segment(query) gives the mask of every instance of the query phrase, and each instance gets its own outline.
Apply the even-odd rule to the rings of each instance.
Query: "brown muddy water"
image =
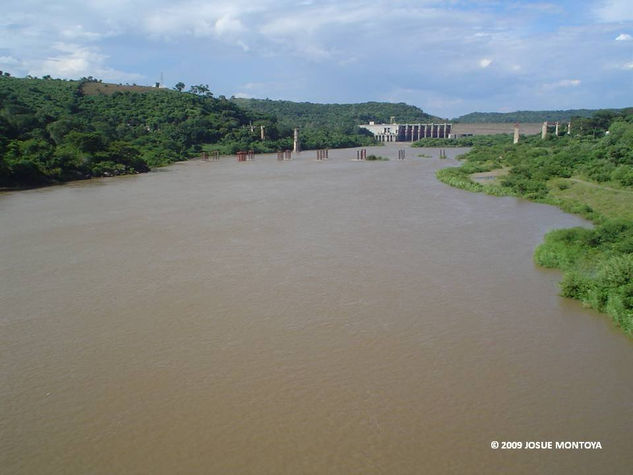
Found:
[[[220,473],[288,474],[543,473],[629,473],[633,464],[633,344],[604,317],[556,295],[560,273],[535,267],[531,254],[549,229],[583,224],[581,220],[550,206],[465,192],[437,182],[433,171],[457,162],[415,156],[423,152],[438,157],[437,150],[408,150],[406,161],[395,160],[400,143],[368,151],[392,157],[389,162],[355,162],[355,150],[330,151],[329,161],[316,162],[314,152],[302,152],[295,161],[281,162],[269,154],[241,164],[232,159],[185,162],[146,175],[96,180],[0,195],[1,407],[1,473]],[[600,441],[602,450],[492,450],[491,441]]]

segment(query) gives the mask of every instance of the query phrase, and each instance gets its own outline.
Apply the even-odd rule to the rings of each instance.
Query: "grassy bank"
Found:
[[[560,269],[564,274],[560,286],[562,296],[578,299],[585,305],[607,314],[626,334],[633,335],[633,114],[631,110],[598,115],[596,119],[578,120],[572,136],[552,137],[542,141],[540,137],[523,138],[519,144],[513,145],[511,137],[497,137],[475,144],[472,150],[462,157],[464,163],[458,168],[448,168],[437,171],[437,177],[444,183],[466,190],[500,196],[516,196],[543,203],[555,205],[568,212],[582,216],[595,224],[593,229],[576,228],[556,230],[547,234],[543,243],[535,250],[534,259],[541,266]]]

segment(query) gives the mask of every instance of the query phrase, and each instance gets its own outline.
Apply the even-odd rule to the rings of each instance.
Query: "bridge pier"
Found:
[[[514,132],[513,143],[516,144],[519,142],[519,125],[520,124],[516,123],[514,125]]]
[[[294,131],[293,146],[293,150],[295,153],[300,152],[299,132],[299,128],[295,128]]]

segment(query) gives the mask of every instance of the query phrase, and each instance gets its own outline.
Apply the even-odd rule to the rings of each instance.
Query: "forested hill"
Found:
[[[351,131],[355,126],[373,121],[380,123],[389,123],[392,116],[399,123],[415,122],[428,122],[439,119],[424,112],[417,107],[401,103],[370,102],[353,104],[323,104],[263,99],[252,99],[234,98],[234,102],[245,109],[275,116],[281,124],[291,127],[310,128],[327,128],[336,127],[343,130]]]
[[[0,79],[0,187],[34,186],[87,177],[142,172],[152,167],[198,155],[203,145],[227,153],[240,149],[268,151],[291,147],[292,131],[279,129],[275,118],[242,109],[232,102],[223,98],[215,99],[205,87],[192,87],[191,93],[164,89],[123,86],[106,94],[93,87],[83,87],[98,82],[94,80],[70,81],[53,79],[15,78],[2,75]],[[268,139],[261,143],[258,130],[251,126],[265,125]]]
[[[598,110],[582,109],[576,109],[574,110],[542,111],[518,111],[506,113],[492,112],[475,112],[464,115],[453,120],[460,123],[529,123],[549,121],[556,122],[564,122],[569,121],[574,117],[588,118],[593,116]]]

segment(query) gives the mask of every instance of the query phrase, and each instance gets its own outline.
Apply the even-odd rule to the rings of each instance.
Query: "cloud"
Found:
[[[19,65],[20,63],[17,59],[11,56],[0,56],[0,65],[5,66],[12,66]]]
[[[491,59],[487,58],[484,58],[479,61],[479,66],[484,69],[489,67],[492,63],[493,62]]]
[[[0,67],[15,75],[26,74],[77,77],[90,75],[116,82],[151,82],[161,73],[187,83],[211,83],[217,95],[238,91],[253,97],[268,97],[327,102],[350,102],[392,98],[409,101],[439,115],[467,113],[473,109],[528,108],[537,103],[548,108],[565,108],[577,99],[582,107],[602,102],[608,95],[595,93],[596,89],[610,92],[613,104],[598,104],[609,108],[633,103],[628,72],[632,69],[629,45],[633,29],[630,0],[567,0],[526,2],[413,0],[319,0],[213,0],[65,0],[61,3],[41,0],[4,0],[0,28]]]
[[[549,83],[544,85],[544,89],[548,89],[567,88],[577,87],[581,85],[581,80],[577,79],[563,79],[553,83]]]
[[[81,77],[94,76],[103,79],[116,81],[137,80],[143,77],[139,74],[118,71],[105,65],[107,56],[100,53],[97,48],[81,46],[76,44],[57,42],[53,47],[57,54],[39,61],[35,60],[28,61],[25,65],[29,74],[37,76],[49,74],[54,77],[75,79]]]
[[[60,30],[60,35],[64,38],[68,40],[81,40],[94,41],[98,40],[102,38],[107,35],[99,33],[94,32],[86,31],[82,25],[74,25]]]
[[[616,22],[633,21],[633,9],[630,0],[602,0],[595,9],[596,16],[599,20],[605,22]]]

